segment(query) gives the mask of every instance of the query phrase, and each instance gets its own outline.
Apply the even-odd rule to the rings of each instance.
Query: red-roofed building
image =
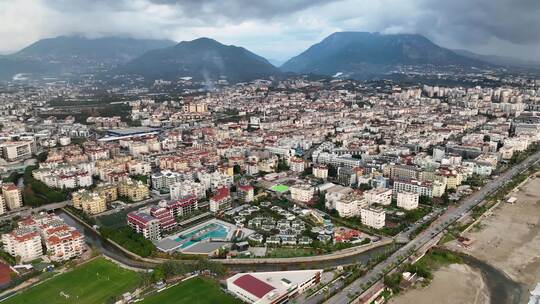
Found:
[[[260,272],[254,273],[239,273],[227,279],[227,289],[245,302],[257,304],[265,304],[286,303],[298,294],[301,294],[313,286],[319,283],[322,270],[296,270],[294,271]]]
[[[261,298],[271,291],[275,289],[274,287],[252,276],[252,275],[247,274],[240,277],[233,281],[233,284],[241,288],[245,291],[258,298]]]
[[[150,215],[157,219],[159,222],[161,232],[162,231],[167,231],[175,228],[177,224],[175,218],[174,218],[171,210],[166,207],[166,202],[163,202],[156,206],[152,206],[150,209]]]
[[[16,229],[10,233],[2,234],[2,241],[4,245],[4,250],[14,257],[19,256],[22,262],[32,261],[33,260],[39,258],[43,255],[43,250],[41,244],[41,236],[34,228],[24,227]]]
[[[210,211],[213,212],[218,212],[219,210],[224,208],[230,201],[230,192],[229,188],[225,187],[221,187],[216,190],[214,195],[211,197],[210,202]]]
[[[145,238],[152,240],[158,240],[161,238],[159,221],[148,213],[138,210],[140,211],[133,211],[127,214],[127,222],[130,227],[134,229],[137,233],[141,233]]]
[[[167,204],[167,208],[171,210],[173,213],[173,215],[179,217],[190,214],[194,212],[198,209],[198,204],[197,197],[194,195],[188,195],[178,200],[169,202]]]

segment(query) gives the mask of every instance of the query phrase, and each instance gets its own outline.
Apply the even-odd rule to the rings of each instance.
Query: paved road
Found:
[[[18,209],[13,210],[8,212],[0,217],[0,220],[5,220],[13,218],[19,216],[19,217],[23,217],[31,214],[32,213],[38,213],[42,211],[49,211],[59,209],[64,207],[70,204],[72,202],[68,201],[62,201],[64,202],[53,203],[45,205],[39,207],[31,208],[27,206],[24,206]]]
[[[409,243],[402,247],[387,259],[377,265],[365,275],[358,279],[329,299],[326,303],[334,304],[335,303],[349,303],[351,299],[348,294],[352,291],[360,293],[364,291],[361,286],[368,282],[373,282],[381,278],[385,272],[384,270],[393,265],[397,265],[410,251],[418,248],[437,236],[437,234],[445,229],[463,215],[481,202],[488,196],[509,182],[512,178],[540,161],[540,151],[529,157],[524,161],[508,170],[497,178],[491,181],[478,191],[463,200],[458,207],[448,210],[428,228],[421,233]],[[318,303],[313,301],[308,301],[308,303]]]

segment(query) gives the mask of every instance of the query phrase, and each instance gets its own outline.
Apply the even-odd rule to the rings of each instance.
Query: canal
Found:
[[[328,261],[319,261],[298,263],[282,264],[256,264],[230,265],[226,266],[233,271],[279,271],[317,268],[318,269],[331,268],[343,265],[355,264],[359,263],[366,264],[372,258],[376,256],[395,249],[395,245],[388,245],[379,247],[351,256]],[[130,267],[150,269],[153,268],[154,264],[136,260],[131,257],[101,237],[99,234],[83,225],[61,210],[57,210],[56,214],[62,218],[70,225],[75,227],[84,233],[87,244],[104,255]]]

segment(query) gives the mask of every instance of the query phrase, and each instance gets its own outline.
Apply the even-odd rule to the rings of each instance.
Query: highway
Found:
[[[349,303],[351,300],[349,293],[353,292],[359,294],[363,292],[362,286],[368,282],[374,282],[380,279],[393,266],[399,265],[405,257],[409,255],[411,250],[415,250],[434,238],[445,229],[481,202],[488,196],[509,182],[512,178],[540,161],[540,151],[528,157],[524,161],[508,170],[495,179],[489,182],[482,188],[468,197],[462,200],[461,204],[455,208],[449,209],[437,219],[434,223],[415,238],[390,256],[389,258],[377,265],[366,274],[344,288],[325,302],[330,304],[339,303]],[[308,299],[307,303],[318,303],[313,299]]]

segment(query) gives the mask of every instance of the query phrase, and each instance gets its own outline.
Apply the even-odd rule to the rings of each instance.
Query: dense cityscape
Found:
[[[538,211],[540,146],[540,70],[530,62],[490,57],[440,47],[420,34],[387,34],[343,31],[334,33],[279,66],[243,48],[204,38],[186,41],[65,36],[40,40],[16,53],[0,56],[0,302],[16,303],[311,303],[540,303],[540,268],[536,262],[540,248]]]

